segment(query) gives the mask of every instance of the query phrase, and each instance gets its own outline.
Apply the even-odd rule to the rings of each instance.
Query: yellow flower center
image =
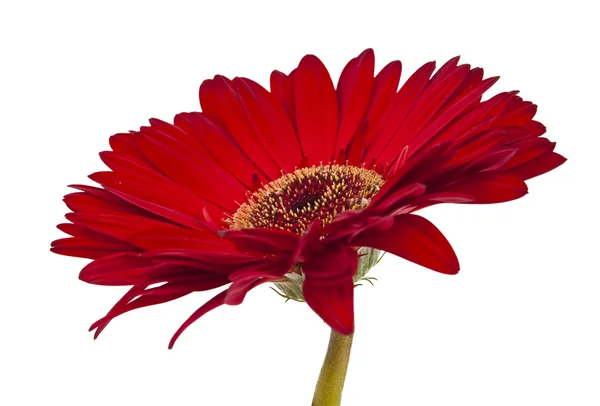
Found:
[[[330,223],[336,215],[344,211],[360,209],[368,205],[371,199],[379,190],[384,183],[383,178],[375,171],[353,166],[337,165],[326,165],[316,167],[302,168],[281,177],[265,185],[249,197],[247,202],[241,205],[231,218],[226,220],[231,229],[258,228],[279,229],[302,234],[313,221],[319,220],[322,225]]]

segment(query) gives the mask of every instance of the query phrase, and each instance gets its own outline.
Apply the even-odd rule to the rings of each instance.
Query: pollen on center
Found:
[[[225,220],[231,229],[257,228],[280,229],[302,234],[313,221],[319,220],[322,225],[330,223],[338,213],[348,210],[354,210],[366,207],[384,183],[383,178],[375,171],[358,167],[332,164],[299,169],[292,173],[287,174],[265,185],[249,197],[247,202],[241,205],[231,218]]]

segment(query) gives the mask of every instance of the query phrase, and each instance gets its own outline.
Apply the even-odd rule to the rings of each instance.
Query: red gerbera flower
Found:
[[[196,291],[203,291],[229,285],[190,316],[175,334],[170,344],[194,321],[217,306],[240,304],[249,290],[266,282],[275,282],[284,294],[307,303],[334,331],[347,335],[354,331],[353,288],[379,250],[389,252],[430,269],[447,274],[457,274],[460,265],[450,245],[436,226],[412,212],[439,203],[497,203],[516,199],[528,193],[525,180],[550,171],[566,160],[554,151],[555,144],[541,137],[546,127],[533,119],[537,106],[522,99],[514,92],[502,92],[482,102],[482,96],[499,78],[483,79],[483,69],[458,64],[458,57],[450,60],[435,72],[434,61],[421,66],[398,91],[402,63],[394,60],[374,76],[374,53],[369,48],[346,65],[336,87],[320,59],[308,54],[289,75],[273,71],[269,91],[250,79],[217,77],[203,82],[199,90],[202,111],[175,115],[173,124],[155,119],[138,131],[111,136],[111,151],[99,154],[110,170],[89,176],[102,187],[74,185],[79,191],[65,196],[70,223],[57,226],[71,236],[51,243],[54,253],[94,259],[80,273],[81,280],[99,285],[128,285],[132,287],[105,316],[92,325],[96,336],[117,316],[134,309],[170,301]]]

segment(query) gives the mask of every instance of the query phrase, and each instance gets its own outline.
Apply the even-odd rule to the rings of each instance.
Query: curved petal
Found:
[[[94,323],[90,327],[90,331],[96,330],[94,334],[95,340],[99,335],[113,319],[132,310],[164,303],[183,297],[193,292],[210,290],[224,285],[230,283],[226,276],[216,274],[209,274],[207,273],[201,276],[195,276],[186,278],[182,278],[167,282],[161,286],[148,288],[148,285],[134,285],[113,307],[105,316]]]
[[[226,290],[218,294],[211,299],[194,312],[178,329],[170,340],[168,348],[172,349],[175,343],[181,334],[192,324],[201,317],[210,311],[224,304],[224,300],[226,295]]]
[[[132,252],[141,251],[128,241],[120,240],[90,229],[83,226],[71,223],[58,224],[57,228],[71,237],[58,239],[52,242],[50,251],[63,255],[93,259],[97,259],[106,256],[123,252]]]
[[[150,271],[165,270],[172,265],[156,264],[149,259],[141,258],[139,253],[133,252],[121,252],[119,253],[97,259],[84,267],[81,271],[79,277],[82,280],[89,283],[100,285],[119,286],[137,284],[143,282],[149,282],[148,273]]]
[[[328,325],[340,334],[348,335],[354,333],[354,285],[352,277],[347,277],[335,284],[331,285],[323,285],[304,280],[302,289],[304,298],[306,302],[315,313]]]
[[[402,70],[402,63],[399,61],[392,61],[385,66],[375,77],[372,90],[368,109],[365,118],[369,125],[370,130],[366,138],[365,145],[369,145],[373,139],[374,134],[373,130],[381,128],[388,116],[390,112],[388,108],[391,101],[397,92]]]
[[[238,305],[242,303],[247,293],[252,289],[264,283],[279,280],[290,270],[288,261],[274,258],[271,264],[258,268],[252,267],[237,271],[230,275],[230,279],[232,283],[227,290],[227,293],[224,302],[229,305]]]
[[[287,172],[293,172],[301,161],[303,156],[298,136],[283,108],[268,91],[252,80],[241,78],[236,78],[232,81],[238,92],[240,101],[250,122],[263,145],[282,169]]]
[[[153,165],[169,178],[186,189],[207,201],[231,211],[235,211],[237,207],[234,201],[244,199],[246,188],[235,178],[199,154],[181,144],[171,137],[165,136],[150,128],[142,130],[136,140],[142,152],[146,155]],[[175,127],[170,131],[175,132]]]
[[[181,113],[175,116],[174,120],[174,124],[183,129],[197,139],[220,166],[232,175],[247,187],[252,187],[252,175],[260,176],[260,180],[268,182],[269,178],[264,173],[261,168],[252,162],[231,135],[219,124],[202,113],[198,112],[193,112],[189,113]]]
[[[55,253],[63,255],[92,259],[96,259],[125,251],[135,252],[136,248],[129,243],[115,239],[97,233],[93,236],[78,236],[59,239],[52,242],[50,250]]]
[[[173,248],[171,249],[158,249],[144,252],[140,255],[145,259],[150,259],[160,263],[172,264],[188,266],[206,271],[213,272],[230,273],[247,266],[262,264],[270,261],[263,255],[251,255],[235,252],[207,250]]]
[[[352,59],[345,67],[340,76],[337,88],[337,94],[339,106],[340,119],[335,151],[337,151],[342,148],[347,149],[349,143],[356,133],[368,107],[374,79],[374,53],[372,49],[367,49],[356,58]]]
[[[226,291],[227,293],[223,302],[228,305],[238,305],[242,303],[245,298],[246,294],[252,289],[264,283],[276,280],[282,277],[274,277],[270,276],[268,277],[256,276],[256,277],[237,280],[233,281],[229,288]]]
[[[443,192],[465,195],[470,197],[470,201],[464,203],[487,204],[505,202],[517,199],[527,194],[528,189],[527,186],[519,176],[507,173],[491,172],[484,172],[466,178],[443,188]]]
[[[86,187],[82,185],[71,185],[71,187],[85,191],[67,194],[63,199],[68,208],[74,212],[97,213],[124,213],[146,217],[152,217],[153,215],[119,198],[115,195],[103,189],[91,187]]]
[[[113,171],[109,172],[97,172],[89,176],[90,179],[100,184],[108,191],[129,203],[139,207],[156,215],[191,228],[199,228],[203,214],[203,208],[207,209],[213,218],[220,219],[231,212],[227,209],[218,207],[203,199],[154,170],[110,153],[103,153],[102,158]]]
[[[398,151],[408,145],[409,149],[414,148],[413,143],[417,134],[418,129],[426,127],[429,121],[433,118],[436,113],[442,109],[448,100],[460,86],[467,76],[470,69],[470,65],[463,65],[449,69],[445,74],[440,74],[437,78],[433,78],[422,93],[404,122],[397,128],[397,134],[390,142],[378,158],[386,162],[392,162],[398,154]],[[443,66],[438,73],[443,71]]]
[[[116,239],[123,241],[128,241],[131,236],[142,231],[160,228],[166,229],[171,228],[176,229],[176,226],[163,222],[139,216],[113,212],[114,213],[91,213],[78,212],[66,214],[66,218],[75,224]]]
[[[481,98],[481,97],[498,79],[498,77],[493,77],[482,81],[476,86],[468,88],[467,91],[454,99],[417,135],[410,145],[411,150],[416,151],[436,137],[448,124],[459,117],[477,101]]]
[[[302,288],[305,301],[331,328],[342,334],[351,334],[354,330],[354,310],[353,306],[354,290],[353,276],[358,264],[358,256],[356,250],[337,245],[328,247],[325,251],[305,261],[302,265],[302,271],[305,276]]]
[[[522,179],[526,180],[543,174],[556,168],[566,162],[568,160],[560,154],[550,151],[528,162],[510,170],[510,173],[520,177]]]
[[[395,190],[390,191],[377,200],[373,199],[368,207],[361,210],[345,211],[338,215],[331,224],[326,227],[327,241],[341,240],[359,232],[364,229],[369,221],[378,221],[382,218],[392,215],[412,211],[413,205],[421,199],[426,190],[425,185],[419,184],[410,184],[405,187]],[[374,197],[376,198],[382,194],[383,189]]]
[[[222,76],[218,75],[212,80],[206,80],[201,84],[199,94],[201,106],[204,113],[217,120],[226,128],[236,142],[252,161],[265,172],[270,179],[275,179],[279,177],[281,168],[277,165],[263,145],[250,124],[239,101],[238,96],[230,80]]]
[[[276,70],[272,72],[270,79],[270,88],[271,92],[279,101],[284,108],[294,128],[297,128],[296,121],[296,117],[293,92],[293,78],[294,70],[288,75]]]
[[[215,234],[199,230],[186,229],[180,228],[168,228],[162,227],[142,231],[134,234],[128,240],[135,245],[146,250],[180,249],[197,250],[212,250],[222,252],[230,252],[237,251],[232,243],[219,237]]]
[[[322,162],[327,165],[333,157],[338,125],[338,108],[336,94],[332,81],[326,68],[318,58],[312,55],[307,55],[301,61],[295,72],[293,80],[293,91],[298,133],[304,155],[308,157],[308,165],[318,165]]]
[[[294,252],[298,246],[301,238],[298,234],[287,231],[275,229],[242,229],[238,230],[223,230],[219,232],[221,236],[234,243],[241,252],[258,252],[277,255]]]
[[[435,271],[447,274],[456,274],[459,270],[458,260],[451,246],[441,232],[431,223],[422,217],[410,214],[395,216],[393,226],[387,230],[373,229],[363,231],[352,241],[353,245],[375,248],[388,252]]]
[[[384,114],[386,120],[381,120],[378,127],[374,128],[376,137],[369,148],[366,158],[367,163],[371,159],[380,156],[406,119],[418,101],[422,93],[425,89],[435,68],[435,62],[429,62],[417,70],[403,85],[390,102]]]
[[[297,247],[293,255],[293,262],[303,262],[312,256],[323,251],[325,246],[321,238],[323,234],[323,228],[318,220],[311,223],[304,234],[301,237]]]
[[[347,149],[345,155],[347,161],[349,165],[356,166],[360,167],[363,163],[363,159],[366,149],[368,145],[369,128],[369,122],[365,120],[361,124],[358,128]]]

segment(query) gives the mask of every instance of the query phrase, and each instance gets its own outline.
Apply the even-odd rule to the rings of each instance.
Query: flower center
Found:
[[[379,190],[384,183],[383,178],[375,171],[353,166],[335,165],[326,165],[299,169],[271,182],[252,194],[246,203],[240,206],[233,216],[227,220],[231,229],[257,228],[280,229],[302,234],[313,221],[319,220],[322,225],[330,223],[336,215],[344,211],[360,209],[368,205],[371,199]]]

